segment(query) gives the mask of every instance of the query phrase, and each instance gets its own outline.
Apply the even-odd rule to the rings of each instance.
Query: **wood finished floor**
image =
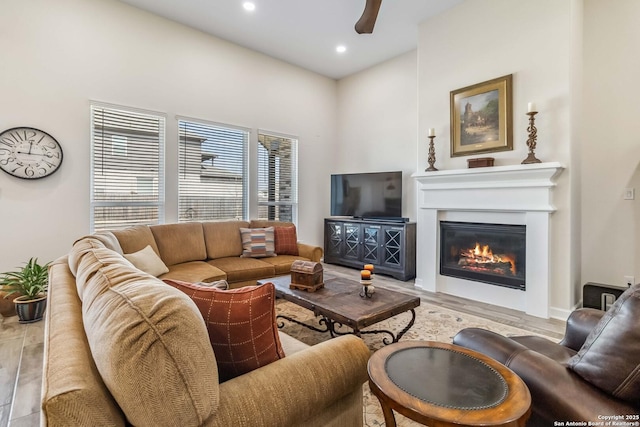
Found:
[[[40,394],[41,390],[44,322],[23,325],[18,323],[17,316],[6,318],[0,318],[0,427],[36,427],[40,425]],[[414,287],[412,281],[402,282],[386,276],[376,275],[376,285],[398,290],[418,296],[425,302],[438,305],[452,310],[459,311],[558,339],[562,337],[565,327],[565,322],[554,319],[542,319],[517,311],[443,294],[427,292]],[[325,265],[325,272],[354,279],[360,273],[356,270],[332,265]]]

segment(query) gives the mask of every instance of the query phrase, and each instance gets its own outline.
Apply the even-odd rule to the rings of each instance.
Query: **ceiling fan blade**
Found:
[[[362,15],[358,21],[355,25],[355,29],[358,34],[368,33],[367,34],[372,33],[374,28],[377,17],[381,4],[382,0],[366,0],[365,8]]]

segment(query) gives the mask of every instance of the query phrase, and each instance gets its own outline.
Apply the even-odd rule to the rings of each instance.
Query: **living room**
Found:
[[[635,2],[627,1],[605,6],[602,1],[518,2],[492,0],[463,3],[419,25],[418,49],[338,81],[285,63],[115,1],[59,1],[54,9],[48,2],[5,2],[2,47],[7,63],[1,83],[5,101],[2,105],[3,129],[27,124],[50,132],[64,147],[64,166],[49,179],[32,181],[3,177],[0,193],[0,219],[5,225],[3,238],[11,247],[0,260],[0,271],[12,270],[33,256],[49,261],[65,253],[74,239],[89,232],[90,104],[94,101],[158,112],[167,115],[166,175],[175,176],[176,115],[217,122],[293,135],[299,137],[298,224],[301,240],[319,245],[323,240],[322,220],[329,215],[329,174],[336,173],[400,170],[404,171],[404,216],[417,219],[416,184],[411,175],[427,168],[427,129],[435,128],[436,166],[441,170],[466,168],[466,157],[449,157],[449,91],[511,73],[513,77],[513,150],[495,154],[496,165],[517,165],[526,155],[527,102],[537,103],[538,157],[545,162],[559,162],[565,167],[554,193],[550,305],[551,316],[563,318],[580,302],[582,284],[589,282],[623,285],[624,276],[638,276],[638,201],[623,200],[624,190],[639,184],[634,78],[638,59],[628,51],[639,34],[632,24],[638,10]],[[177,221],[177,182],[166,180],[165,222]],[[483,30],[473,30],[481,16]],[[249,216],[255,215],[256,206],[249,204]]]
[[[53,134],[64,148],[64,163],[58,172],[45,180],[19,180],[4,174],[0,180],[0,214],[5,242],[0,271],[10,271],[33,256],[48,262],[68,252],[73,241],[90,232],[90,109],[93,102],[160,113],[166,116],[166,177],[164,222],[177,222],[177,151],[177,117],[187,117],[251,129],[250,155],[254,161],[258,129],[294,136],[298,139],[298,235],[303,242],[323,246],[323,219],[329,216],[330,174],[403,170],[403,216],[417,221],[420,214],[417,175],[423,174],[427,164],[427,129],[435,128],[436,167],[441,170],[467,169],[467,157],[449,156],[450,91],[512,73],[513,77],[513,150],[491,153],[497,166],[516,166],[527,156],[527,103],[536,102],[538,136],[537,157],[544,162],[559,162],[564,168],[553,191],[550,239],[549,317],[564,320],[581,302],[584,282],[624,285],[624,276],[640,277],[638,200],[624,200],[625,190],[640,186],[640,124],[636,118],[639,90],[635,84],[640,62],[632,47],[638,46],[640,6],[635,0],[545,0],[541,1],[485,0],[465,1],[419,25],[417,48],[360,72],[336,80],[261,54],[113,0],[60,0],[55,2],[3,0],[0,50],[4,57],[0,84],[5,102],[0,105],[1,130],[17,126],[33,126]],[[254,218],[258,207],[250,201],[248,217]]]

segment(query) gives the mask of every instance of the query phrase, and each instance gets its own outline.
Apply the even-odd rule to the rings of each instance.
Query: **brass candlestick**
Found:
[[[435,153],[434,143],[433,141],[435,137],[436,136],[429,136],[427,137],[431,140],[429,142],[428,161],[429,167],[424,171],[438,171],[438,169],[434,167],[434,164],[436,160]]]
[[[522,164],[541,163],[541,161],[535,157],[535,153],[537,134],[537,129],[535,126],[535,115],[538,113],[535,111],[526,113],[529,115],[529,125],[527,129],[529,136],[526,143],[529,149],[528,157],[520,163]]]

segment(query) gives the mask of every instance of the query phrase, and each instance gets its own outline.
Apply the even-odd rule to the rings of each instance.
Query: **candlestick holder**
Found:
[[[529,125],[527,129],[529,136],[526,143],[529,149],[528,157],[520,163],[523,164],[541,163],[541,161],[535,157],[535,153],[534,153],[537,143],[536,144],[537,136],[537,129],[535,126],[535,115],[539,112],[534,111],[526,113],[529,115]]]
[[[361,292],[360,292],[359,296],[363,298],[371,298],[375,292],[375,288],[371,280],[361,280],[362,288]]]
[[[434,140],[435,136],[429,136],[427,137],[431,140],[429,142],[428,161],[429,167],[424,171],[438,171],[438,169],[434,167],[435,162],[436,160],[434,144],[433,140]]]

